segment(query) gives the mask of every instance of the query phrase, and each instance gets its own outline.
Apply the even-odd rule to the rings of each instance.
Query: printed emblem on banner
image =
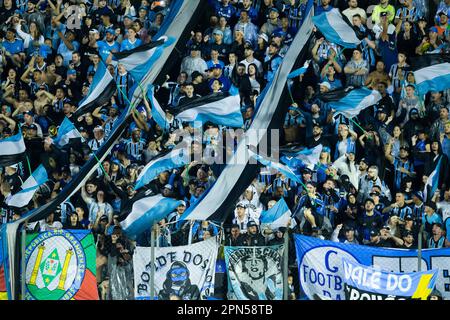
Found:
[[[228,274],[230,286],[228,295],[229,299],[238,300],[281,300],[283,292],[283,280],[281,263],[282,261],[282,246],[275,246],[273,247],[226,247],[226,255],[228,268]]]
[[[84,277],[86,269],[86,260],[82,245],[77,238],[70,233],[64,230],[53,230],[38,234],[28,245],[25,252],[26,268],[26,280],[27,290],[26,299],[39,300],[43,299],[48,300],[71,300],[78,290]]]

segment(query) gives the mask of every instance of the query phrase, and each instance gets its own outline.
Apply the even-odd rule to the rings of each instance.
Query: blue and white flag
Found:
[[[182,218],[190,220],[202,220],[225,221],[228,215],[232,213],[234,209],[230,204],[236,202],[257,174],[258,166],[250,163],[246,157],[249,144],[258,147],[264,136],[271,136],[267,132],[272,129],[279,129],[279,125],[283,120],[286,112],[284,100],[288,94],[286,87],[287,76],[296,66],[296,62],[303,65],[307,52],[308,44],[312,36],[313,26],[312,20],[313,10],[313,0],[308,0],[303,24],[295,37],[273,79],[262,92],[257,101],[254,117],[249,129],[237,147],[236,151],[230,159],[213,186],[206,191],[202,197],[195,205],[188,208]]]
[[[307,60],[302,67],[297,69],[293,71],[288,75],[288,79],[291,79],[300,76],[302,74],[306,73],[307,70],[310,64],[311,60]]]
[[[17,134],[4,139],[0,139],[0,166],[9,166],[17,163],[23,160],[26,155],[26,148],[21,130]]]
[[[436,166],[436,167],[427,179],[426,184],[425,184],[423,193],[424,195],[424,202],[428,201],[432,198],[438,187],[438,185],[440,174],[442,156],[441,156]]]
[[[319,95],[320,100],[328,104],[330,108],[336,110],[336,115],[341,114],[348,118],[352,118],[358,116],[361,111],[377,103],[382,97],[380,93],[376,90],[371,90],[364,87],[359,88],[347,87],[349,88],[333,90]]]
[[[294,154],[291,154],[281,157],[281,161],[282,161],[291,168],[305,167],[305,166],[312,170],[313,170],[315,165],[319,162],[321,153],[323,148],[321,144],[313,148],[309,149],[306,148],[301,151]]]
[[[42,163],[32,174],[22,185],[20,191],[10,197],[7,201],[7,205],[12,207],[16,207],[20,208],[26,206],[32,199],[39,187],[48,181],[48,177],[47,172]]]
[[[142,45],[134,49],[113,53],[113,64],[119,63],[124,65],[125,69],[131,74],[136,82],[140,83],[150,69],[151,70],[153,65],[160,57],[164,49],[174,43],[176,41],[172,37],[162,36],[157,41]]]
[[[250,150],[248,150],[250,156],[254,158],[259,162],[265,166],[276,170],[280,172],[285,176],[293,181],[300,183],[300,179],[295,174],[289,167],[278,162],[270,160],[270,159],[263,156],[257,154]]]
[[[128,237],[134,240],[138,236],[144,232],[150,230],[153,224],[158,222],[161,220],[177,208],[181,201],[165,197],[160,194],[143,198],[133,203],[130,214],[120,224],[123,230]]]
[[[274,206],[266,211],[262,211],[260,218],[260,222],[263,226],[263,224],[269,225],[272,230],[282,227],[287,227],[289,223],[291,215],[291,212],[284,199],[285,198],[281,198]]]
[[[329,41],[333,43],[337,44],[345,48],[356,48],[361,42],[351,25],[345,21],[338,9],[335,8],[331,10],[323,13],[317,16],[313,17],[313,21],[315,25],[325,37]]]
[[[415,83],[416,88],[420,95],[424,95],[431,91],[443,91],[450,88],[450,57],[439,54],[425,54],[411,60],[410,69],[414,71]]]
[[[168,120],[167,116],[154,95],[154,88],[151,84],[148,88],[147,95],[149,99],[152,111],[152,115],[155,121],[160,127],[164,129],[175,119],[184,122],[196,122],[196,121],[204,123],[209,121],[215,124],[220,125],[239,128],[243,126],[244,122],[240,108],[240,95],[231,95],[228,93],[215,93],[202,97],[196,99],[191,102],[181,106],[175,109],[172,120]]]
[[[71,138],[72,139],[81,138],[82,142],[84,139],[81,135],[81,134],[73,124],[66,116],[58,129],[58,133],[56,138],[53,140],[55,144],[59,146],[59,147],[63,147],[69,143]]]
[[[75,119],[76,118],[88,112],[92,112],[96,107],[102,106],[110,102],[111,97],[112,97],[116,90],[116,85],[114,80],[112,76],[107,68],[104,63],[99,63],[98,67],[94,76],[92,84],[90,86],[89,91],[86,97],[80,101],[79,105],[77,109],[74,114]]]
[[[190,162],[190,154],[188,150],[188,146],[182,142],[171,150],[165,153],[159,155],[153,159],[143,168],[136,181],[135,190],[139,189],[150,182],[155,178],[161,173],[167,170],[173,170],[171,169],[182,167]]]

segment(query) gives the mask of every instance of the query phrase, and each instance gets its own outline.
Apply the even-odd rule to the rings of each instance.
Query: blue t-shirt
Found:
[[[101,58],[104,62],[107,59],[111,51],[112,52],[119,52],[120,50],[120,46],[115,40],[112,45],[109,44],[105,41],[99,41],[97,42],[98,46],[98,51]]]
[[[5,40],[2,42],[2,44],[5,50],[9,52],[11,54],[16,54],[24,51],[23,42],[23,41],[19,39],[15,39],[14,42],[10,42]]]
[[[120,47],[120,51],[126,51],[131,50],[142,45],[142,41],[140,39],[136,39],[134,43],[132,43],[127,39],[122,42]]]

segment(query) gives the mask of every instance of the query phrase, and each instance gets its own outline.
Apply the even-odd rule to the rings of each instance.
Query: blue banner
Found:
[[[345,300],[345,294],[344,289],[345,277],[342,259],[367,266],[379,267],[383,270],[388,272],[405,273],[418,271],[418,250],[388,249],[335,242],[299,235],[295,235],[295,243],[299,273],[299,279],[301,291],[299,297],[309,299],[320,299]],[[450,299],[450,248],[422,250],[421,271],[439,269],[435,288],[441,292],[444,299]]]
[[[358,263],[343,259],[344,276],[346,295],[346,300],[396,300],[417,299],[426,300],[434,288],[438,270],[408,273],[388,272],[381,270],[381,268],[374,268],[362,265]]]

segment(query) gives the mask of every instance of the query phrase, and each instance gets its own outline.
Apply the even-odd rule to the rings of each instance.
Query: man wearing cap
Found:
[[[390,149],[386,148],[385,155],[386,159],[393,165],[394,171],[394,190],[397,191],[401,190],[403,180],[407,177],[415,177],[414,167],[413,163],[409,159],[409,147],[405,144],[400,146],[399,158],[394,158],[394,156],[390,153]]]
[[[277,70],[281,64],[283,59],[282,58],[279,54],[280,46],[273,41],[272,41],[269,46],[268,51],[265,57],[263,66],[264,72],[264,77],[267,82],[270,82],[273,78]]]
[[[355,230],[353,226],[345,226],[342,224],[338,224],[340,225],[337,225],[333,232],[331,236],[331,241],[336,242],[340,242],[346,244],[359,244],[359,241],[356,239],[355,234]],[[339,234],[343,228],[344,234],[344,238],[339,238]]]
[[[206,62],[201,56],[201,51],[200,46],[196,45],[192,45],[190,48],[190,55],[183,58],[181,65],[180,72],[185,72],[188,76],[187,81],[192,81],[191,76],[194,71],[197,71],[204,75],[205,71],[209,68]]]
[[[435,223],[434,224],[433,222],[431,235],[427,242],[427,248],[437,248],[450,247],[450,241],[447,240],[444,235],[445,234],[444,230],[443,225],[440,221]]]
[[[104,132],[104,130],[102,126],[96,126],[93,131],[94,133],[94,138],[92,139],[88,142],[88,146],[90,147],[93,152],[98,150],[105,141]]]
[[[256,45],[257,41],[258,33],[258,27],[250,21],[249,13],[247,11],[243,10],[239,12],[240,17],[234,28],[234,32],[240,31],[243,33],[245,41],[249,41],[253,44],[251,45]]]
[[[68,67],[74,51],[78,51],[80,48],[80,44],[75,40],[76,38],[74,31],[70,30],[66,30],[65,35],[62,32],[61,26],[63,26],[60,21],[56,22],[57,30],[58,35],[62,41],[61,42],[58,47],[57,52],[59,54],[63,57],[63,63],[65,67]]]
[[[413,220],[417,221],[421,221],[424,214],[425,207],[423,202],[424,198],[422,191],[417,191],[413,193],[412,198],[413,203],[412,210],[412,216]]]
[[[383,225],[383,220],[381,214],[377,211],[375,211],[375,204],[372,198],[367,198],[364,203],[364,210],[361,215],[358,216],[358,233],[360,238],[361,238],[364,244],[371,240],[370,233],[373,228],[379,230]]]
[[[224,76],[222,67],[218,64],[214,64],[211,70],[210,79],[208,80],[208,84],[209,88],[212,88],[212,86],[215,80],[219,80],[219,81],[222,86],[221,90],[223,91],[221,92],[228,92],[231,87],[231,82],[228,77]]]
[[[112,53],[118,52],[120,51],[120,47],[119,43],[115,41],[115,30],[112,28],[107,28],[106,31],[105,40],[97,41],[98,50],[99,54],[103,61],[105,61],[107,65],[108,64],[112,61]]]
[[[439,215],[437,211],[437,207],[435,202],[430,201],[426,203],[425,204],[425,210],[424,208],[425,213],[422,218],[422,223],[425,227],[424,231],[428,233],[429,237],[430,236],[432,235],[433,225],[436,223],[442,224],[443,223],[441,215]]]
[[[247,232],[247,223],[249,222],[250,218],[246,208],[243,202],[238,202],[234,213],[235,215],[234,219],[232,220],[233,224],[237,224],[240,228],[241,233],[243,233]]]
[[[281,27],[281,22],[279,18],[279,12],[277,8],[273,7],[269,9],[269,16],[267,20],[262,26],[259,33],[263,33],[269,36],[277,29]]]
[[[210,46],[210,47],[209,51],[214,50],[213,49],[217,51],[219,55],[218,58],[219,60],[224,61],[226,60],[229,51],[229,47],[228,45],[224,43],[224,36],[223,32],[219,29],[218,30],[217,28],[213,30],[213,42]]]
[[[265,238],[260,234],[258,224],[255,220],[249,220],[246,226],[247,232],[247,233],[242,235],[239,245],[242,246],[264,246],[265,244]]]
[[[251,42],[250,41],[246,41],[244,45],[244,53],[245,59],[241,61],[240,62],[240,63],[245,65],[246,69],[246,73],[248,73],[248,66],[251,64],[256,64],[258,73],[260,76],[263,72],[263,65],[261,61],[257,60],[254,56],[254,48]]]

